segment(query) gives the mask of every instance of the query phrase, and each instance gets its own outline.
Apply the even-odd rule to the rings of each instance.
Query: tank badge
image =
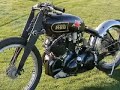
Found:
[[[68,31],[68,24],[70,23],[65,22],[67,23],[63,22],[56,22],[58,23],[54,23],[51,27],[52,31],[57,32],[61,32]]]
[[[76,20],[75,19],[75,23],[71,26],[78,28],[78,31],[81,26],[79,25],[81,25],[80,21]]]

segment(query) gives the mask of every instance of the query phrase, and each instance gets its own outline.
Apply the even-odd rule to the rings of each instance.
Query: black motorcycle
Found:
[[[10,38],[0,41],[0,58],[1,56],[0,64],[2,67],[0,71],[0,81],[4,81],[0,84],[0,88],[6,90],[10,90],[11,87],[15,89],[16,90],[21,89],[30,90],[34,90],[39,82],[41,76],[42,70],[42,66],[46,67],[45,68],[45,74],[57,79],[59,78],[63,78],[75,75],[92,69],[95,67],[109,74],[110,75],[112,75],[114,70],[120,63],[120,34],[120,20],[109,20],[104,22],[97,27],[96,30],[90,29],[92,28],[87,27],[82,19],[76,16],[69,14],[64,13],[65,9],[57,7],[51,4],[47,3],[41,3],[32,7],[32,9],[29,17],[21,37],[14,37]],[[41,34],[46,34],[47,39],[45,40],[44,45],[45,50],[42,56],[42,58],[35,44],[40,35],[43,35]],[[89,33],[89,39],[85,39],[84,33]],[[10,88],[1,88],[6,85],[10,86],[8,87]]]

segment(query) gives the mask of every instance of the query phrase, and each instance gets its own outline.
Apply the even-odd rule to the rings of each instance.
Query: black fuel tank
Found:
[[[59,15],[55,14],[51,14],[51,15],[47,17],[44,23],[44,27],[46,31],[46,34],[49,35],[57,33],[56,34],[64,33],[75,32],[79,31],[83,31],[85,27],[83,20],[80,18],[79,17],[68,14],[61,14]]]

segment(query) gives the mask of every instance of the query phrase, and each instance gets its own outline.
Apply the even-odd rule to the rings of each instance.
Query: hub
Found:
[[[6,69],[6,74],[9,78],[14,79],[18,78],[17,77],[17,73],[16,75],[17,69],[15,65],[12,65],[10,66]]]

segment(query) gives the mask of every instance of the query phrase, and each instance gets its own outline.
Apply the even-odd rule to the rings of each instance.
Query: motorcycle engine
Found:
[[[49,54],[44,53],[43,58],[44,56],[43,61],[45,65],[45,72],[46,74],[51,76],[55,78],[61,78],[73,75],[75,75],[79,72],[82,72],[84,70],[89,70],[93,69],[95,65],[94,62],[95,58],[94,54],[90,51],[86,51],[86,48],[81,48],[78,53],[75,52],[75,48],[76,44],[71,41],[70,42],[67,38],[63,38],[59,40],[58,41],[55,45],[54,45],[51,47],[50,52]],[[53,39],[49,38],[45,41],[45,47],[46,49],[50,46],[53,41]]]

